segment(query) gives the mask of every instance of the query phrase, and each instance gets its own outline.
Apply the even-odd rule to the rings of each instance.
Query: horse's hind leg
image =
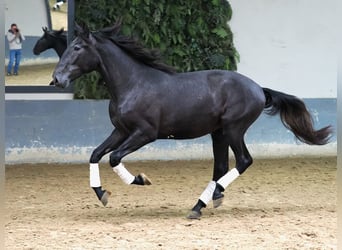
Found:
[[[224,196],[222,193],[228,186],[231,183],[240,175],[252,164],[253,160],[248,151],[243,138],[245,133],[238,132],[234,133],[234,131],[229,131],[229,140],[230,146],[234,153],[236,162],[236,166],[223,176],[217,181],[213,196],[213,200],[215,208],[221,205]]]
[[[212,199],[213,195],[216,185],[216,181],[218,181],[223,175],[227,173],[229,165],[228,160],[228,143],[227,139],[223,134],[221,128],[211,134],[213,146],[214,162],[214,168],[212,181],[210,181],[208,185],[199,198],[196,204],[192,209],[187,217],[189,219],[198,219],[201,215],[201,209],[207,206],[207,205]]]
[[[145,185],[149,185],[152,183],[149,179],[145,174],[141,174],[137,176],[134,176],[128,172],[128,171],[121,162],[121,159],[128,154],[133,152],[152,141],[154,141],[144,134],[138,129],[133,133],[126,138],[121,143],[110,155],[110,164],[112,167],[114,172],[127,184]]]

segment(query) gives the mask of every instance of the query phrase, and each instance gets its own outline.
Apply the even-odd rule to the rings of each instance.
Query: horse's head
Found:
[[[55,39],[56,37],[61,36],[64,34],[64,30],[63,28],[57,31],[49,31],[47,27],[42,27],[43,33],[43,34],[38,40],[35,45],[33,49],[33,53],[36,55],[38,55],[46,50],[54,47]]]
[[[39,38],[35,45],[33,49],[33,53],[36,55],[38,55],[42,52],[50,48],[51,48],[51,44],[49,44],[49,40],[47,39],[48,35],[48,31],[47,27],[42,27],[43,33],[42,37]]]
[[[76,36],[70,45],[66,50],[58,63],[55,68],[53,75],[53,83],[58,87],[64,88],[68,86],[70,82],[76,79],[82,75],[90,72],[97,69],[100,62],[100,57],[95,47],[96,40],[92,35],[88,28],[84,25],[82,27],[76,24],[75,29]]]

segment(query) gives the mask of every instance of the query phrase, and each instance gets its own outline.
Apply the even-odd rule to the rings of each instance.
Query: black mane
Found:
[[[67,40],[67,33],[63,28],[59,30],[48,30],[46,26],[44,29],[43,27],[44,34],[46,34],[53,37],[60,38],[64,41],[66,42]]]
[[[67,39],[67,32],[65,31],[61,32],[60,30],[52,30],[48,32],[48,34],[55,37],[59,37],[66,41]]]
[[[140,62],[149,66],[167,73],[172,74],[176,72],[176,69],[162,62],[161,54],[160,54],[159,50],[153,49],[148,49],[143,46],[138,40],[132,37],[121,35],[119,34],[121,27],[121,20],[119,20],[111,27],[103,28],[97,32],[91,33],[96,37],[102,37],[108,39],[114,43],[132,57]]]

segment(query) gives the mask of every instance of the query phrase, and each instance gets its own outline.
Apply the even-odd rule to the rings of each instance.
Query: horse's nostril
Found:
[[[60,84],[57,77],[55,75],[53,78],[53,81],[51,81],[50,85],[60,86]]]
[[[63,78],[60,74],[59,77],[55,75],[54,77],[53,75],[53,81],[49,84],[52,85],[53,85],[60,88],[64,88],[68,86],[68,82],[64,82]]]

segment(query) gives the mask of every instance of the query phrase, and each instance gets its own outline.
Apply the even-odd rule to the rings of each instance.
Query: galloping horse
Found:
[[[42,29],[44,33],[41,38],[37,41],[33,49],[33,54],[38,55],[46,50],[51,49],[51,48],[55,50],[59,57],[60,59],[67,47],[67,37],[66,33],[63,28],[57,31],[58,30],[53,30],[49,31],[47,27],[42,27]]]
[[[186,139],[199,137],[211,133],[214,157],[214,168],[213,177],[188,216],[191,219],[199,218],[202,214],[201,210],[213,199],[214,208],[220,206],[224,196],[222,192],[253,163],[244,141],[245,132],[264,110],[270,115],[280,114],[281,121],[302,142],[315,145],[322,145],[327,143],[332,132],[331,126],[315,130],[313,126],[312,118],[304,103],[294,96],[261,87],[250,79],[236,72],[220,70],[210,70],[182,73],[176,73],[172,67],[164,64],[156,51],[146,49],[134,39],[119,34],[122,21],[117,21],[114,26],[91,33],[86,26],[81,27],[76,25],[76,36],[56,66],[53,76],[55,86],[64,88],[71,82],[82,75],[95,70],[102,74],[111,97],[109,108],[109,113],[114,129],[110,136],[94,150],[90,158],[90,185],[103,205],[107,204],[110,192],[102,189],[98,163],[105,154],[110,153],[110,165],[126,184],[147,185],[152,183],[144,174],[132,175],[121,162],[122,158],[145,145],[158,139]],[[236,162],[235,168],[228,171],[228,147],[232,149]]]

